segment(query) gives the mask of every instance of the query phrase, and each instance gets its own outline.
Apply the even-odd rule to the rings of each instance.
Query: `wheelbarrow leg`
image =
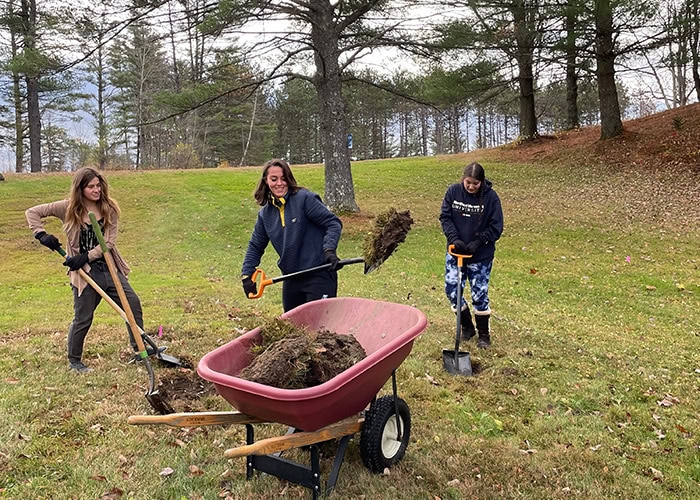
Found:
[[[392,387],[394,399],[394,405],[395,415],[400,415],[399,408],[399,400],[397,391],[396,371],[394,369],[392,372]],[[397,441],[401,442],[402,438],[401,419],[397,417],[396,421],[397,431]]]
[[[344,435],[340,438],[331,470],[324,490],[322,490],[319,443],[308,445],[310,456],[310,465],[303,464],[281,457],[277,453],[266,455],[246,455],[246,480],[252,479],[256,470],[307,488],[311,490],[315,500],[323,493],[329,494],[335,487],[348,445],[354,433]],[[254,444],[254,432],[253,425],[246,423],[246,441],[248,445]]]
[[[352,436],[350,435],[342,437],[337,449],[336,454],[331,471],[330,471],[325,492],[326,495],[329,495],[335,487],[339,474],[341,465],[342,465],[347,447]]]

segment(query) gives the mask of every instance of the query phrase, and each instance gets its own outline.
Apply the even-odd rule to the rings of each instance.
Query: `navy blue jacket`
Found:
[[[492,182],[486,179],[477,193],[471,194],[466,190],[461,182],[451,185],[447,190],[443,201],[439,218],[446,238],[448,246],[458,240],[468,243],[473,240],[479,239],[484,243],[468,262],[483,262],[493,259],[495,252],[495,243],[500,237],[503,231],[503,214],[500,200],[497,194],[492,188]]]
[[[286,193],[283,204],[276,200],[266,203],[260,210],[242,265],[242,275],[252,275],[259,264],[269,242],[271,242],[279,257],[277,265],[284,275],[325,264],[324,250],[336,250],[341,235],[342,221],[324,205],[319,195],[302,188],[294,194]]]

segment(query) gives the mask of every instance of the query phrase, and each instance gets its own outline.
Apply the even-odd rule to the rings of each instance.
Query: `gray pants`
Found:
[[[74,299],[74,318],[69,327],[67,345],[67,352],[70,363],[81,362],[85,338],[92,323],[95,310],[103,298],[89,284],[79,297],[77,288],[72,287]],[[121,307],[121,302],[106,264],[101,262],[93,262],[91,266],[90,276],[107,294],[111,298]],[[119,278],[138,326],[143,330],[143,315],[140,300],[130,285],[126,277],[118,273]],[[133,334],[127,322],[127,327],[131,339],[133,339]]]

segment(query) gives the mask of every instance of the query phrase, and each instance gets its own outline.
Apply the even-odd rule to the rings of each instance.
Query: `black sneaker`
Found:
[[[71,362],[70,365],[70,370],[80,373],[88,373],[92,371],[94,371],[93,370],[81,362]]]

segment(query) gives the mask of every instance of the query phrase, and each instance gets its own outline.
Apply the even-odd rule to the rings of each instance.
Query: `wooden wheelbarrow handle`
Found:
[[[250,279],[254,282],[257,282],[257,294],[248,293],[248,299],[256,299],[261,297],[265,288],[269,285],[285,280],[294,278],[311,273],[330,268],[332,264],[330,262],[325,264],[273,278],[268,278],[265,272],[261,269],[257,268],[252,275]],[[364,259],[360,257],[343,259],[338,262],[338,268],[348,265],[360,263],[364,263]]]
[[[364,418],[351,417],[351,418],[332,424],[314,432],[299,432],[261,440],[251,444],[229,449],[223,453],[226,458],[242,457],[252,455],[267,455],[297,447],[306,446],[357,433],[361,430],[364,422]]]
[[[135,415],[129,416],[127,422],[132,425],[145,425],[162,424],[177,427],[196,427],[214,425],[245,424],[250,423],[262,423],[266,421],[235,411],[216,411],[212,412],[194,412],[174,413],[167,415]]]

